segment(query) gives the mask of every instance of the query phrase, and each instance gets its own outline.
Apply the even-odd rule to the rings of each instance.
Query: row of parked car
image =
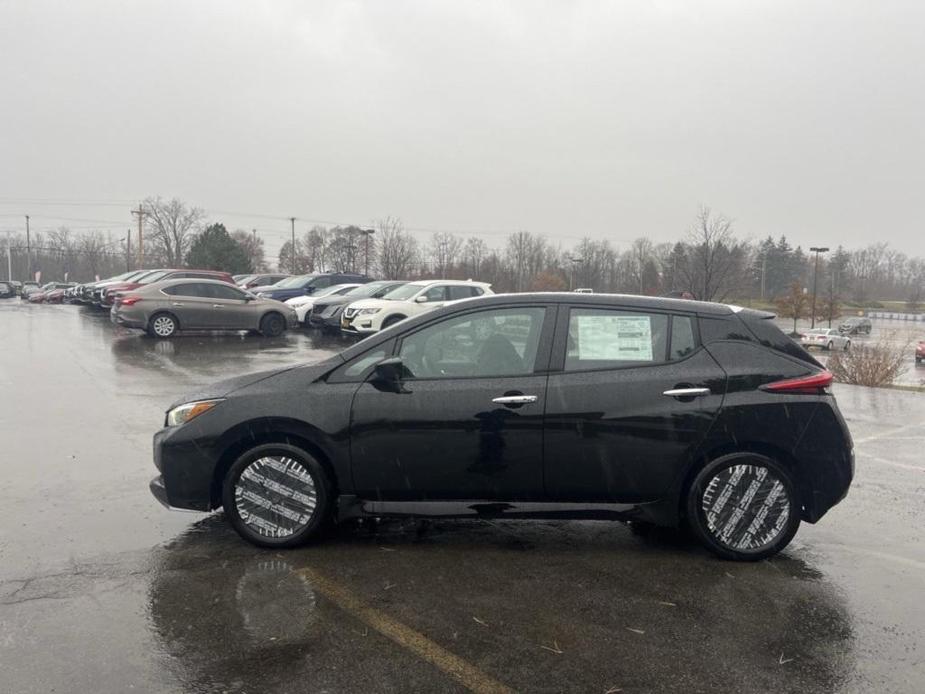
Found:
[[[109,311],[112,322],[125,327],[144,330],[155,337],[169,337],[181,330],[247,330],[273,336],[298,326],[361,335],[374,333],[401,320],[445,305],[450,302],[491,294],[490,285],[475,281],[431,280],[413,282],[396,280],[376,281],[356,273],[312,273],[294,276],[270,273],[233,276],[225,272],[193,269],[156,269],[130,272],[96,282],[78,285],[71,283],[51,283],[19,288],[23,298],[33,302],[86,304]]]

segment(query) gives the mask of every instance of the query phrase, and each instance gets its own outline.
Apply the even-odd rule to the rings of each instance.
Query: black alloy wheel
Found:
[[[260,331],[264,336],[271,337],[276,337],[284,332],[286,325],[284,319],[279,313],[270,313],[263,317],[260,324]]]
[[[770,557],[786,547],[799,528],[801,510],[794,483],[790,474],[783,466],[768,457],[751,453],[726,455],[708,464],[698,473],[687,494],[687,518],[694,533],[703,544],[720,557],[740,561],[755,561]]]
[[[318,532],[328,514],[330,491],[327,476],[321,464],[306,451],[286,444],[266,444],[254,448],[239,457],[230,469],[223,483],[223,507],[235,530],[245,539],[258,546],[278,548],[299,546]]]

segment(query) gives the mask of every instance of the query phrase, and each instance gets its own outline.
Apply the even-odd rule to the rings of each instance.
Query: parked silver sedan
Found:
[[[111,322],[127,327],[144,330],[154,337],[165,338],[173,336],[178,330],[254,330],[268,336],[277,336],[289,328],[296,328],[298,323],[295,311],[281,302],[270,299],[264,299],[220,281],[195,279],[175,279],[144,286],[117,296],[110,313]]]
[[[849,350],[851,343],[850,338],[836,329],[819,328],[809,330],[801,335],[800,342],[803,347],[808,349],[813,348],[819,348],[828,351],[835,349],[842,350]]]

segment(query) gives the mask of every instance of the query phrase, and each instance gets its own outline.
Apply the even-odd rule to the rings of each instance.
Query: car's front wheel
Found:
[[[309,453],[299,448],[285,444],[265,444],[251,449],[237,459],[226,476],[223,485],[223,508],[233,527],[245,539],[258,546],[280,548],[300,545],[318,533],[328,513],[331,495],[329,481],[322,465]]]
[[[260,331],[264,336],[271,337],[276,337],[282,334],[286,328],[284,317],[277,313],[269,313],[263,317],[260,323]]]
[[[706,465],[698,474],[691,485],[687,495],[687,518],[694,533],[707,548],[723,558],[742,561],[757,561],[778,553],[790,542],[800,526],[800,505],[791,475],[782,465],[764,455],[745,453],[724,456]]]

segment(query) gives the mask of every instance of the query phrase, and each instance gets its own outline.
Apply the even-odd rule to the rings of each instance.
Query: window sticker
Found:
[[[631,361],[653,361],[651,316],[577,315],[579,339],[579,360]]]

